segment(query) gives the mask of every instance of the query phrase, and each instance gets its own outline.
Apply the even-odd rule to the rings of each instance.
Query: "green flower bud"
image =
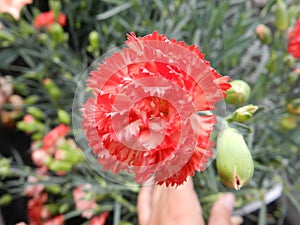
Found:
[[[28,114],[32,115],[34,118],[39,119],[43,119],[45,115],[43,114],[45,113],[38,108],[33,106],[31,106],[27,108],[27,110]]]
[[[46,78],[43,82],[45,88],[49,94],[50,96],[53,100],[57,100],[59,99],[61,95],[61,91],[58,87],[50,78]]]
[[[31,139],[34,140],[41,140],[44,136],[46,134],[42,133],[38,132],[40,133],[35,133],[31,135]]]
[[[5,31],[0,29],[0,47],[8,47],[12,45],[15,41],[15,37],[11,34]]]
[[[69,114],[64,110],[60,109],[58,109],[57,113],[59,122],[65,124],[70,124],[71,120],[71,118]]]
[[[234,104],[236,105],[245,103],[249,98],[250,96],[251,91],[250,87],[245,81],[239,80],[235,80],[230,83],[232,87],[227,91],[226,92],[226,96],[225,101],[230,104]]]
[[[37,40],[38,42],[43,44],[46,45],[48,44],[49,38],[47,34],[45,33],[41,33],[39,34],[38,35],[38,39]]]
[[[58,43],[62,43],[64,42],[68,39],[67,34],[65,34],[63,29],[61,25],[57,23],[54,23],[54,24],[50,26],[48,30],[50,37],[54,44],[55,45],[60,44]]]
[[[1,158],[0,159],[0,177],[4,178],[10,175],[11,175],[10,166],[11,160],[7,158],[3,158],[5,157]]]
[[[277,0],[276,4],[275,5],[275,25],[279,30],[284,31],[289,27],[289,19],[288,10],[285,2],[281,0]]]
[[[299,119],[295,116],[291,115],[285,115],[285,116],[281,118],[280,123],[281,126],[284,130],[289,131],[295,129],[297,127],[297,123]]]
[[[59,214],[63,214],[67,212],[70,208],[69,204],[68,203],[64,203],[60,205],[58,209]]]
[[[54,161],[50,163],[49,168],[51,170],[55,172],[67,172],[71,171],[73,165],[70,162],[58,160],[54,160]]]
[[[289,112],[296,115],[300,115],[300,98],[296,98],[298,99],[293,99],[292,101],[287,104],[287,108],[288,112]]]
[[[46,204],[44,205],[49,211],[51,215],[53,215],[57,214],[57,210],[58,212],[57,208],[57,204],[51,203]]]
[[[31,95],[27,97],[26,96],[25,103],[25,104],[30,105],[35,104],[39,99],[40,98],[36,95]]]
[[[99,41],[100,37],[98,32],[94,30],[95,31],[91,31],[89,34],[89,44],[92,48],[94,50],[98,50],[99,48]]]
[[[251,104],[251,105],[244,106],[239,108],[233,112],[231,116],[227,121],[230,122],[234,121],[237,122],[245,122],[251,119],[256,111],[257,111],[259,107]]]
[[[39,121],[35,120],[31,115],[28,116],[31,116],[31,119],[27,121],[27,120],[20,121],[17,123],[17,127],[18,129],[27,133],[41,132],[43,133],[45,129],[44,124]]]
[[[228,127],[218,136],[217,143],[217,151],[216,164],[218,173],[221,180],[225,185],[231,188],[238,190],[252,178],[254,170],[254,166],[251,154],[246,144],[242,135],[235,129]]]
[[[0,206],[5,206],[10,204],[12,200],[12,196],[9,194],[5,194],[1,196],[0,199]]]
[[[17,82],[19,83],[14,83],[13,86],[15,91],[20,94],[26,96],[28,95],[28,88],[25,83],[23,83]]]
[[[46,187],[46,191],[53,194],[59,194],[61,191],[61,187],[60,186],[56,184],[51,184],[53,185],[47,185]]]
[[[77,164],[80,160],[81,162],[82,156],[79,150],[77,149],[60,149],[60,152],[62,156],[61,160],[65,161],[72,164],[73,165]]]
[[[257,26],[255,30],[256,32],[256,34],[259,39],[263,44],[267,44],[267,45],[271,43],[272,41],[271,31],[269,27],[268,27],[263,24],[261,24]]]

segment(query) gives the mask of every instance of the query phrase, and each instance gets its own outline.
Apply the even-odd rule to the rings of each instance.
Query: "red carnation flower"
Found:
[[[288,47],[287,49],[290,54],[294,57],[298,59],[300,59],[300,20],[299,18],[295,26],[292,31],[291,30],[288,36]]]
[[[208,113],[202,116],[198,115],[197,112],[215,110],[216,103],[224,98],[224,92],[230,87],[229,78],[219,75],[215,70],[211,68],[209,62],[204,60],[204,55],[195,45],[189,46],[173,39],[169,40],[163,35],[154,32],[144,37],[136,37],[135,33],[128,34],[127,46],[119,52],[113,54],[98,66],[97,70],[91,72],[87,85],[93,90],[93,94],[83,106],[83,126],[90,146],[105,170],[110,170],[114,173],[125,171],[134,174],[136,181],[142,184],[152,178],[156,184],[177,185],[182,184],[188,176],[193,176],[195,171],[205,171],[207,160],[212,157],[212,149],[213,143],[210,139],[210,134],[216,121],[215,115]]]
[[[55,15],[53,11],[47,11],[49,12],[44,12],[40,14],[35,18],[34,22],[34,26],[39,29],[43,28],[41,27],[45,27],[47,28],[55,23],[59,23],[61,26],[65,26],[66,24],[66,17],[63,13],[59,13],[58,17],[56,18],[55,19]]]

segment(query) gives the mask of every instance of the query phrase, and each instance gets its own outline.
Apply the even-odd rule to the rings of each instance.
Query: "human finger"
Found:
[[[151,207],[152,195],[154,186],[143,186],[140,190],[137,201],[137,207],[138,215],[139,225],[147,225],[150,219],[152,211]]]
[[[214,204],[211,210],[210,215],[209,221],[209,225],[231,225],[231,213],[233,209],[235,201],[235,198],[233,194],[231,193],[226,193],[217,200]]]

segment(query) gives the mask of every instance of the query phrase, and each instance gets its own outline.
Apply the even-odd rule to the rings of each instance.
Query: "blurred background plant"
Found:
[[[290,200],[300,215],[300,179],[297,175],[300,171],[300,138],[300,100],[300,61],[287,51],[289,34],[300,16],[300,0],[289,1],[273,0],[263,1],[231,0],[169,0],[165,1],[157,0],[146,1],[138,0],[125,1],[121,0],[100,1],[86,0],[56,0],[42,1],[36,0],[25,5],[20,12],[20,18],[5,12],[0,4],[0,85],[1,141],[7,143],[2,149],[0,161],[1,192],[0,202],[3,212],[7,212],[25,196],[28,213],[11,216],[4,214],[7,225],[25,220],[55,221],[65,220],[66,224],[93,223],[97,219],[103,221],[109,211],[108,224],[137,224],[135,204],[137,188],[130,185],[124,186],[107,181],[81,158],[79,147],[73,142],[74,134],[69,129],[71,123],[72,103],[76,87],[86,69],[96,58],[114,47],[122,44],[126,38],[126,33],[133,31],[140,37],[155,30],[169,37],[199,46],[214,68],[223,75],[228,75],[234,80],[241,80],[250,86],[242,103],[228,100],[226,120],[243,134],[254,160],[255,169],[253,179],[238,192],[234,191],[238,199],[236,208],[240,208],[247,203],[256,200],[263,200],[259,213],[245,214],[245,223],[274,224],[286,224],[288,205]],[[194,177],[195,186],[207,217],[210,205],[220,193],[230,190],[219,181],[214,161],[205,172],[198,174]],[[282,197],[276,208],[269,212],[264,197],[270,188],[279,183],[283,186]],[[85,199],[87,208],[81,210],[76,204],[75,189],[87,192]]]

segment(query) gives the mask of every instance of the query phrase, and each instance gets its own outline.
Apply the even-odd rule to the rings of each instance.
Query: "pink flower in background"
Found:
[[[36,166],[37,166],[45,172],[47,172],[49,168],[54,172],[59,175],[63,175],[72,168],[73,164],[77,163],[78,153],[74,153],[74,157],[71,162],[64,161],[65,157],[63,157],[62,151],[60,148],[63,143],[64,147],[68,149],[69,154],[72,154],[72,151],[80,151],[71,141],[66,140],[66,136],[69,132],[70,128],[63,124],[61,124],[54,128],[49,132],[45,135],[42,141],[33,142],[31,146],[31,157]]]
[[[89,225],[105,225],[106,220],[108,216],[108,212],[105,212],[99,215],[100,216],[93,217],[89,223]]]
[[[7,13],[11,15],[17,20],[20,18],[20,13],[22,9],[25,5],[33,3],[32,2],[32,0],[1,0],[0,3],[0,13]]]
[[[82,212],[82,217],[86,218],[88,219],[92,217],[94,213],[94,210],[97,206],[96,199],[92,197],[91,200],[87,195],[91,189],[92,186],[89,184],[85,184],[79,186],[73,190],[73,196],[76,207],[77,210]]]
[[[59,144],[59,142],[60,140],[65,138],[65,137],[69,132],[70,128],[67,126],[63,124],[61,124],[50,131],[43,139],[43,148],[49,148]]]
[[[63,13],[59,13],[58,17],[56,18],[55,19],[55,15],[53,11],[47,11],[49,12],[44,12],[40,14],[35,18],[34,22],[34,26],[39,29],[43,28],[41,27],[45,27],[47,28],[54,24],[54,23],[58,23],[62,26],[65,26],[67,18],[66,17]]]
[[[25,192],[26,196],[30,196],[32,197],[39,198],[44,190],[45,189],[45,185],[41,184],[27,184],[25,188]],[[27,179],[27,182],[30,183],[37,183],[39,181],[37,177],[31,176],[30,175]]]
[[[288,47],[287,49],[289,53],[293,56],[298,59],[300,59],[300,20],[299,18],[295,26],[290,32],[288,36]]]
[[[110,170],[114,172],[126,171],[134,174],[137,182],[143,183],[154,177],[154,182],[158,184],[175,185],[180,185],[186,180],[187,176],[193,176],[195,171],[205,170],[208,159],[212,156],[210,134],[216,121],[215,116],[208,114],[200,117],[196,112],[216,110],[215,104],[224,98],[224,93],[230,86],[228,77],[221,76],[210,66],[209,62],[204,60],[204,54],[195,46],[189,46],[173,39],[169,40],[163,35],[154,32],[144,37],[136,37],[135,33],[128,34],[127,47],[105,59],[91,74],[87,81],[89,87],[93,90],[93,94],[83,106],[83,120],[82,125],[87,137],[90,146],[105,170]]]

